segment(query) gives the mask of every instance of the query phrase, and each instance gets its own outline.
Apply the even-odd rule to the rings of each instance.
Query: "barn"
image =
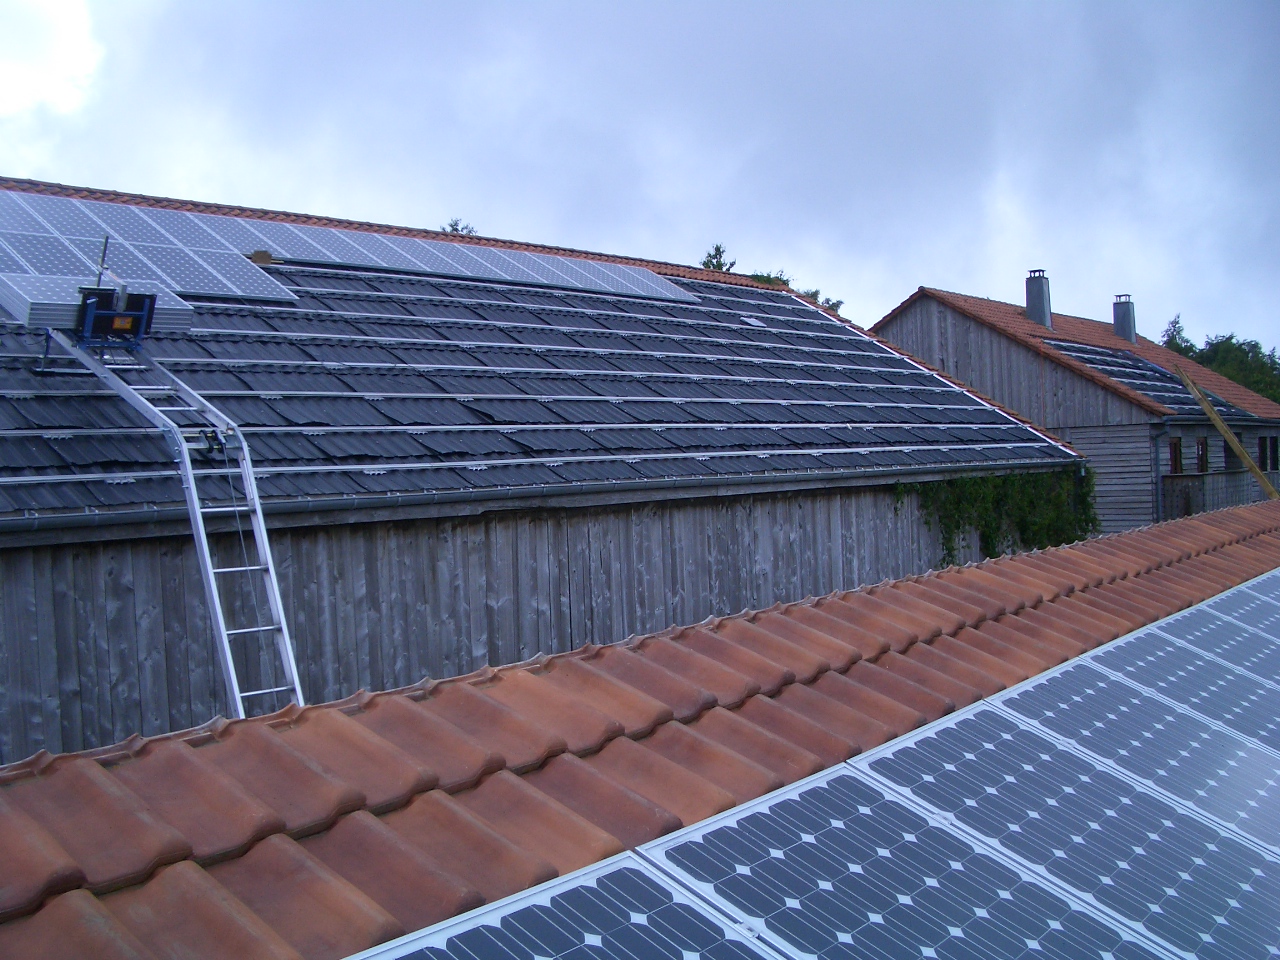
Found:
[[[1064,439],[1088,458],[1096,478],[1097,511],[1103,532],[1116,532],[1161,520],[1263,499],[1267,494],[1179,378],[1180,369],[1206,394],[1220,417],[1273,487],[1280,484],[1280,405],[1136,333],[1135,304],[1128,295],[1116,297],[1111,324],[1052,312],[1047,275],[1037,269],[1027,278],[1024,306],[923,287],[874,325],[872,332]]]
[[[0,615],[0,759],[84,749],[302,702],[321,702],[475,670],[929,569],[939,558],[939,540],[913,496],[894,495],[895,483],[1070,468],[1081,462],[1072,449],[813,304],[745,277],[670,264],[453,234],[3,179],[0,183]]]

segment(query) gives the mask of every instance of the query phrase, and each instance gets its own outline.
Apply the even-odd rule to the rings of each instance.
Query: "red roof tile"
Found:
[[[1114,350],[1129,351],[1174,374],[1180,368],[1203,389],[1248,412],[1263,418],[1280,419],[1280,405],[1140,335],[1135,344],[1116,335],[1111,324],[1057,313],[1053,314],[1053,328],[1049,329],[1029,319],[1023,306],[920,286],[918,291],[875,324],[870,330],[878,334],[899,313],[923,297],[930,297],[991,328],[995,329],[1032,350],[1158,416],[1168,416],[1173,412],[1163,405],[1054,348],[1047,340],[1058,340]]]
[[[456,679],[203,728],[66,757],[39,756],[0,770],[0,955],[140,957],[337,957],[529,887],[793,782],[1103,643],[1280,565],[1280,504],[1265,503],[1172,522],[1125,534],[807,600]]]

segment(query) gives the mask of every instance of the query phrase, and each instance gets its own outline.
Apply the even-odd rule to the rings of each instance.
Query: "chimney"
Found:
[[[1029,319],[1052,330],[1052,314],[1050,302],[1049,282],[1044,270],[1031,270],[1026,280],[1026,312]]]
[[[1136,343],[1136,327],[1135,310],[1130,295],[1116,295],[1113,307],[1113,319],[1114,331],[1116,335],[1132,343]]]

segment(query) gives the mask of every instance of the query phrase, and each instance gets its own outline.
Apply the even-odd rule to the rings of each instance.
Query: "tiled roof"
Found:
[[[1280,405],[1140,335],[1134,344],[1116,335],[1111,324],[1062,314],[1053,313],[1053,330],[1027,319],[1024,306],[924,287],[918,291],[873,326],[872,331],[877,333],[899,313],[922,297],[930,297],[1006,335],[1029,348],[1159,416],[1172,415],[1175,411],[1152,397],[1136,390],[1045,341],[1062,341],[1118,352],[1129,352],[1174,375],[1179,367],[1206,391],[1255,416],[1280,420]]]
[[[785,292],[677,277],[662,283],[682,299],[471,277],[407,273],[384,266],[298,261],[252,268],[289,301],[266,303],[211,294],[187,294],[190,328],[152,331],[144,348],[161,369],[135,374],[139,390],[157,390],[171,373],[242,427],[260,492],[269,510],[313,510],[327,504],[415,508],[464,499],[544,498],[556,494],[644,497],[632,491],[698,485],[739,493],[742,486],[885,482],[907,475],[1050,468],[1074,462],[1071,450],[850,325]],[[0,526],[62,521],[185,517],[184,494],[165,435],[70,357],[44,363],[49,343],[40,326],[0,322]],[[225,451],[211,443],[192,465],[208,477],[227,467]],[[21,235],[53,244],[55,235]]]
[[[152,196],[17,178],[0,177],[0,190],[4,190],[215,215],[410,237],[562,256],[642,267],[662,275],[789,292],[789,288],[756,280],[749,276],[667,262],[620,256],[556,246],[376,223],[266,209]]]
[[[85,754],[35,757],[0,771],[0,956],[337,958],[547,880],[774,790],[1280,565],[1280,504],[1266,503],[1175,521],[1138,531],[718,619],[637,639],[439,682],[146,740],[136,739]]]

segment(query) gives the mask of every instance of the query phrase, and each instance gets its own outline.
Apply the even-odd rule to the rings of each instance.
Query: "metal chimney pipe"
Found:
[[[1050,299],[1049,282],[1044,270],[1031,270],[1026,280],[1026,312],[1028,319],[1052,330],[1052,313]]]
[[[1135,311],[1130,295],[1116,295],[1113,307],[1113,322],[1115,335],[1135,344],[1137,337]]]

